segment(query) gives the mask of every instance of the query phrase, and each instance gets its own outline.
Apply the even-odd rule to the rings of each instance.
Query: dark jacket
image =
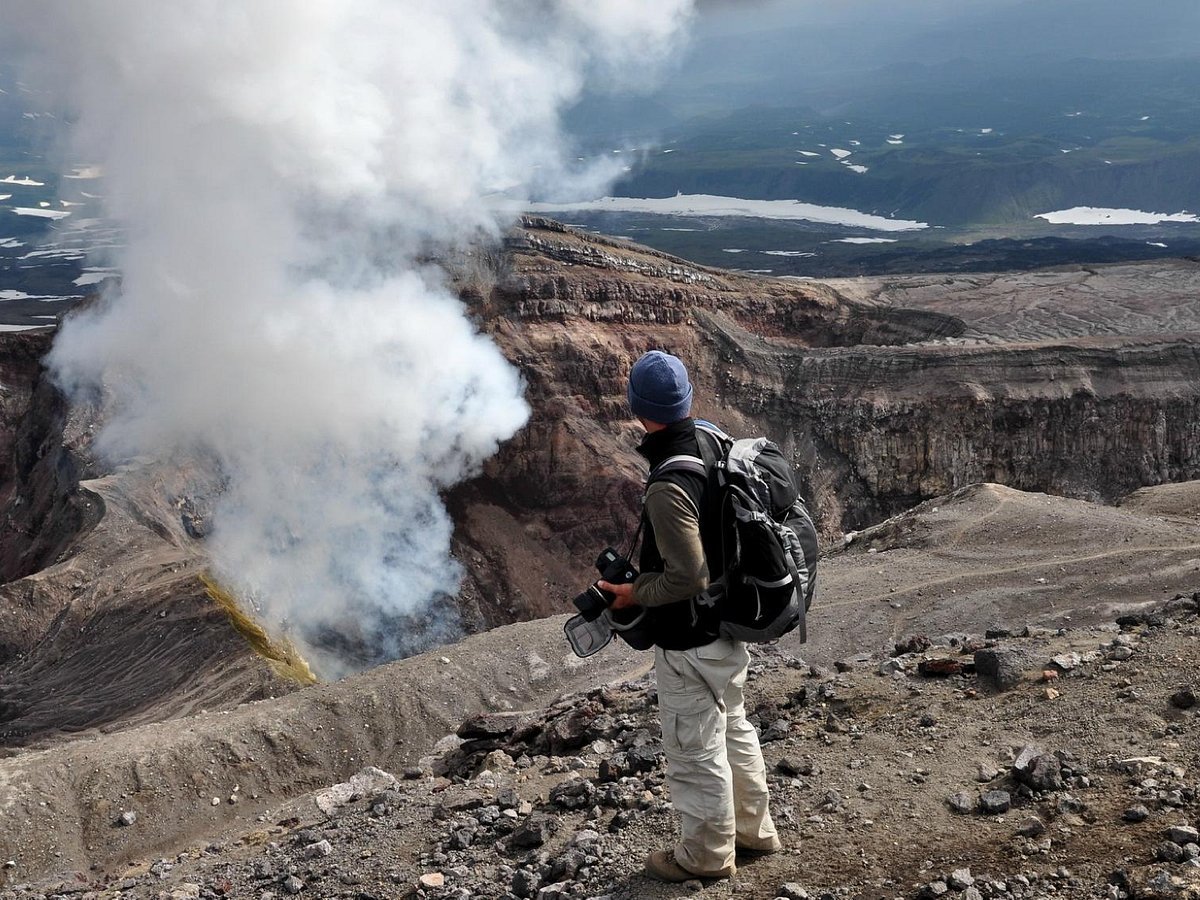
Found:
[[[696,603],[694,596],[684,600],[647,607],[647,624],[656,644],[666,649],[683,650],[710,643],[717,638],[720,621],[712,607]],[[698,514],[700,535],[710,582],[721,577],[723,551],[721,545],[717,491],[710,487],[707,477],[689,471],[668,471],[653,480],[669,483],[685,493]],[[701,456],[694,420],[688,418],[647,435],[637,451],[647,459],[652,470],[666,459],[676,455]],[[656,539],[653,523],[643,512],[644,534],[638,568],[644,573],[662,573],[666,567]]]

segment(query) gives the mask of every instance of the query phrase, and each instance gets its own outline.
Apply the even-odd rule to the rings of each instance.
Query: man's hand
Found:
[[[615,595],[615,599],[611,605],[611,609],[623,609],[628,607],[637,605],[634,595],[634,587],[632,583],[622,584],[614,584],[601,580],[597,584],[600,589],[611,593]]]

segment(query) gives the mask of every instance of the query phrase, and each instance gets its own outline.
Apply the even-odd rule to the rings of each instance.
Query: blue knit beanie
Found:
[[[689,380],[686,368],[679,358],[655,349],[645,354],[635,363],[630,372],[627,396],[630,407],[634,415],[659,424],[671,424],[687,417],[690,412],[693,390]]]

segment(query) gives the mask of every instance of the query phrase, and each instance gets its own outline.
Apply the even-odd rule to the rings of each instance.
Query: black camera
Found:
[[[610,608],[616,596],[594,584],[572,600],[580,613],[570,618],[564,626],[564,631],[576,655],[582,658],[589,656],[606,646],[615,634],[635,650],[645,650],[654,645],[653,629],[647,619],[647,610],[638,605],[616,610]],[[612,584],[631,584],[638,576],[637,568],[610,546],[599,555],[595,564],[602,580]]]
[[[624,584],[631,583],[639,576],[636,568],[613,548],[608,547],[596,559],[596,569],[600,572],[601,580],[614,584]],[[585,591],[574,598],[573,603],[586,620],[593,621],[601,615],[614,601],[615,595],[599,588],[598,584],[594,584]]]

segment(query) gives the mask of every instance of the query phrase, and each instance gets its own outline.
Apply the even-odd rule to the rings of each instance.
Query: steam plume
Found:
[[[116,460],[209,453],[228,483],[216,506],[210,546],[222,579],[255,600],[269,624],[291,623],[299,639],[352,626],[377,633],[405,620],[387,651],[396,655],[452,635],[457,626],[444,597],[456,592],[459,573],[448,557],[451,525],[437,492],[470,474],[527,418],[519,377],[490,343],[477,334],[439,272],[418,263],[429,250],[499,226],[486,196],[537,180],[544,187],[586,174],[567,172],[556,116],[590,78],[627,77],[662,57],[687,17],[691,0],[253,0],[192,0],[38,0],[4,13],[60,76],[76,109],[75,152],[104,166],[109,213],[126,227],[128,240],[117,261],[125,277],[118,296],[65,324],[51,357],[58,379],[70,388],[105,387],[116,407],[97,445]],[[345,661],[317,659],[326,674],[339,674]]]

